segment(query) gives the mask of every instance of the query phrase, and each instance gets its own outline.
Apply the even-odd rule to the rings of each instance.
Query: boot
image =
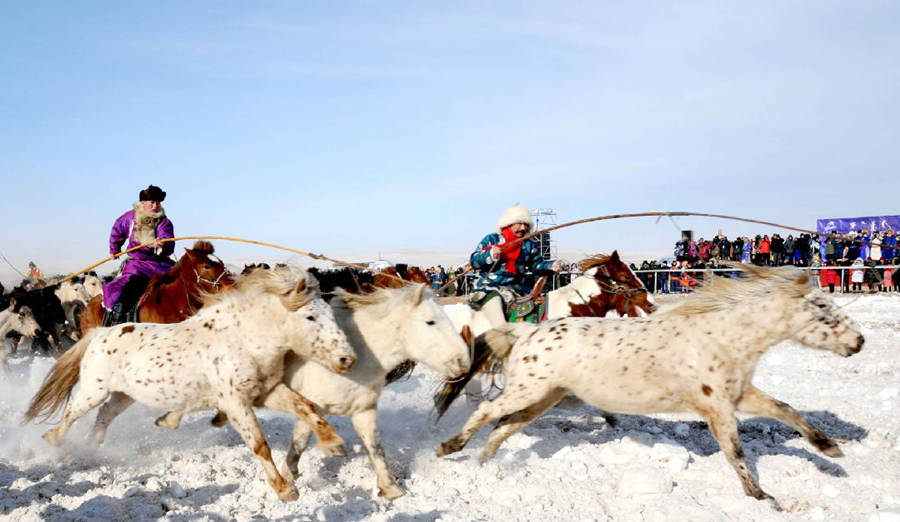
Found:
[[[107,327],[122,323],[125,319],[124,315],[123,306],[121,302],[117,302],[111,310],[106,310],[103,317],[102,326]]]

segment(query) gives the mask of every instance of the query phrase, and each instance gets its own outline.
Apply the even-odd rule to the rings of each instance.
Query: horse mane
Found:
[[[270,270],[256,270],[249,273],[237,276],[233,290],[226,292],[219,292],[215,293],[201,292],[201,300],[205,306],[226,301],[240,301],[261,294],[272,294],[280,298],[287,309],[294,310],[307,304],[318,294],[319,287],[318,280],[300,267],[289,267],[285,266]],[[306,279],[305,291],[301,292],[295,291],[299,283]]]
[[[335,297],[340,300],[336,305],[344,304],[349,310],[355,310],[364,307],[382,304],[390,300],[396,295],[408,291],[407,286],[398,288],[384,287],[375,288],[371,293],[353,293],[340,288],[334,290]]]
[[[583,259],[577,263],[582,273],[583,273],[592,268],[606,263],[612,256],[600,253],[599,253],[591,256],[587,258]]]
[[[197,240],[191,250],[197,253],[203,253],[207,255],[214,254],[215,250],[213,245],[209,241],[203,240]]]
[[[160,287],[174,281],[179,277],[181,270],[185,265],[187,255],[185,254],[178,259],[178,260],[168,272],[154,276],[150,281],[144,294],[156,291]],[[207,256],[214,253],[214,247],[210,242],[203,240],[197,240],[191,250],[197,253],[201,253]]]
[[[791,267],[777,268],[764,268],[747,264],[740,266],[746,276],[733,280],[728,278],[716,277],[694,291],[681,303],[671,308],[662,310],[655,315],[667,315],[686,316],[718,311],[749,299],[770,296],[774,293],[779,294],[786,294],[792,297],[801,297],[807,293],[811,287],[809,277],[800,271]]]

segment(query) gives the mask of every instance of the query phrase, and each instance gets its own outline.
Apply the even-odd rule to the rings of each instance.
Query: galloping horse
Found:
[[[288,354],[284,382],[293,390],[312,401],[323,414],[349,415],[377,476],[379,495],[391,500],[403,495],[387,463],[377,429],[377,405],[389,370],[405,360],[420,361],[447,378],[456,377],[470,368],[468,346],[458,334],[430,290],[423,283],[396,288],[379,289],[370,294],[354,294],[338,289],[330,304],[338,323],[347,335],[357,355],[357,362],[348,372],[338,375],[313,362]],[[291,446],[282,473],[288,479],[297,475],[297,464],[310,439],[310,427],[307,423],[295,422]],[[167,427],[177,427],[181,414],[173,411],[158,424]],[[220,414],[212,423],[219,425],[226,419]]]
[[[506,360],[507,384],[498,399],[480,404],[458,435],[439,445],[436,453],[441,456],[461,450],[479,428],[495,419],[499,419],[480,457],[482,462],[494,455],[503,441],[553,406],[568,392],[605,411],[639,414],[691,411],[701,414],[738,476],[747,495],[777,504],[759,485],[748,469],[738,434],[735,411],[777,418],[800,432],[816,449],[831,457],[843,456],[837,442],[809,423],[797,411],[751,385],[757,363],[769,347],[788,339],[810,347],[830,350],[846,357],[859,352],[865,342],[858,325],[828,297],[812,285],[808,276],[794,269],[770,269],[745,265],[749,281],[717,278],[676,307],[642,318],[623,321],[592,318],[562,318],[536,326],[519,323],[491,331],[475,341],[476,349]]]
[[[281,500],[297,500],[297,490],[278,473],[252,407],[261,406],[291,411],[320,430],[328,423],[315,412],[315,406],[283,384],[285,355],[289,352],[315,360],[335,372],[345,372],[356,362],[352,346],[336,322],[333,310],[321,299],[314,279],[301,269],[253,273],[236,291],[224,293],[193,317],[175,324],[128,323],[108,328],[95,328],[57,361],[32,400],[24,418],[29,421],[41,416],[49,417],[65,405],[65,412],[59,425],[43,435],[48,444],[59,445],[74,421],[102,403],[92,435],[98,445],[104,438],[108,424],[135,401],[166,410],[190,411],[215,407],[226,413],[240,436],[260,460],[270,484]],[[336,449],[344,443],[331,428],[328,439],[319,441]],[[69,397],[80,382],[70,402]]]
[[[185,253],[172,268],[169,272],[152,278],[142,300],[138,316],[139,322],[158,323],[172,323],[179,322],[193,315],[203,306],[202,297],[203,293],[214,293],[234,286],[234,280],[222,261],[210,257],[214,252],[214,246],[207,241],[200,240],[195,243],[192,249],[185,248]],[[81,330],[83,336],[89,330],[102,323],[103,315],[102,295],[97,295],[88,304],[81,318]]]

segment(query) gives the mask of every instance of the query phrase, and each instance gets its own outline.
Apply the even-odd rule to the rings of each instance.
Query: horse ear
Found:
[[[610,256],[610,261],[614,262],[618,262],[619,260],[619,255],[617,251],[618,250],[614,250]]]
[[[299,280],[295,289],[295,293],[300,294],[305,292],[307,288],[307,281],[306,277],[304,277]]]
[[[11,311],[15,309],[14,308],[16,304],[16,299],[13,297],[11,297],[9,303],[9,308],[7,308]]]
[[[186,247],[184,249],[187,255],[194,256],[194,254],[193,250],[190,249]]]
[[[422,301],[426,288],[426,284],[419,284],[416,289],[414,293],[414,304],[418,305]]]

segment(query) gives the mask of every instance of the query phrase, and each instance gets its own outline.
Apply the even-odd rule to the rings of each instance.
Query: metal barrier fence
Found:
[[[705,268],[638,270],[634,271],[645,283],[651,293],[680,293],[696,286],[706,280],[709,274],[716,273],[723,277],[729,276],[740,271],[740,267],[736,266],[732,268],[723,268],[713,269]],[[868,284],[865,280],[865,272],[869,270],[879,270],[882,277],[882,287],[892,287],[893,283],[889,279],[892,275],[894,270],[900,269],[900,265],[878,265],[874,267],[866,266],[861,267],[847,266],[793,267],[809,273],[821,287],[831,290],[828,286],[820,283],[820,273],[824,270],[828,270],[838,273],[839,280],[834,285],[834,291],[845,293],[852,291],[851,271],[856,270],[863,271],[863,281],[860,285],[868,290]],[[654,274],[652,284],[647,285],[649,278],[640,277],[644,274]],[[888,277],[885,277],[885,270],[889,270]],[[686,280],[684,274],[689,274]],[[686,281],[687,287],[683,286]]]
[[[712,269],[706,268],[635,270],[635,274],[645,283],[651,293],[682,293],[683,274],[688,274],[687,285],[684,290],[687,291],[705,281],[708,275],[712,273],[729,275],[740,271],[740,265],[732,268],[722,268]],[[854,270],[863,270],[865,280],[865,271],[872,270],[880,270],[883,280],[882,285],[889,287],[894,285],[884,277],[886,268],[892,271],[900,269],[900,265],[879,265],[875,267],[832,266],[814,267],[793,267],[800,270],[809,272],[816,282],[820,282],[819,273],[824,270],[829,270],[839,273],[839,282],[834,285],[834,290],[841,293],[850,292],[852,288],[850,272]],[[581,272],[570,272],[564,271],[549,277],[544,289],[554,290],[569,283],[571,279],[581,276]],[[456,282],[459,288],[457,295],[468,295],[474,282],[479,276],[475,274],[468,274]],[[653,274],[652,283],[647,285],[649,278],[641,277],[645,274]],[[865,281],[861,284],[868,289]],[[663,282],[667,285],[663,289]],[[828,290],[827,286],[823,287]]]

